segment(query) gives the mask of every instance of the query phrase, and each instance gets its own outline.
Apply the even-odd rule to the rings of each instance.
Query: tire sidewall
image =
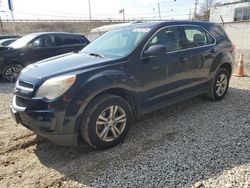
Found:
[[[215,76],[212,87],[213,88],[212,93],[213,91],[213,95],[216,100],[220,100],[224,98],[227,93],[229,85],[230,77],[230,76],[229,72],[225,69],[222,69],[222,68],[218,70]],[[225,74],[227,78],[227,86],[225,91],[223,95],[219,96],[218,94],[217,96],[216,89],[216,83],[218,78],[221,74]]]
[[[130,128],[132,121],[132,111],[129,104],[122,98],[118,96],[110,95],[105,95],[108,97],[101,97],[93,101],[91,105],[87,107],[86,111],[87,111],[86,115],[81,124],[81,134],[88,143],[92,146],[96,148],[103,149],[109,148],[114,146],[121,142],[124,139],[128,132]],[[114,140],[109,142],[104,141],[99,138],[96,132],[96,122],[100,114],[107,108],[113,105],[114,105],[118,106],[122,108],[126,114],[126,125],[121,135]]]

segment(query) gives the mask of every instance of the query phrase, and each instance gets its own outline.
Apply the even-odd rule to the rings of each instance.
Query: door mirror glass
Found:
[[[166,46],[157,44],[155,45],[153,45],[148,48],[149,49],[145,51],[144,54],[145,57],[149,57],[156,56],[165,55],[167,52]]]

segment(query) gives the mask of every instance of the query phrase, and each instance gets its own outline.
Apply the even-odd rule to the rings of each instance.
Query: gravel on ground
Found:
[[[193,187],[230,188],[250,188],[250,77],[238,78],[232,77],[228,94],[223,101],[213,102],[197,97],[146,115],[132,127],[130,132],[125,140],[114,148],[102,151],[94,150],[86,145],[78,147],[61,147],[37,137],[30,131],[20,125],[16,125],[12,119],[9,110],[11,95],[14,85],[0,82],[0,187],[144,187],[172,187],[189,188]]]

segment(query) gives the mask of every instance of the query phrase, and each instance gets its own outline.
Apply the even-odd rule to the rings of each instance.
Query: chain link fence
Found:
[[[245,21],[243,22],[232,22],[224,23],[223,26],[224,29],[233,43],[236,47],[236,63],[238,63],[239,58],[242,53],[244,55],[245,73],[246,71],[249,76],[250,74],[250,21]]]

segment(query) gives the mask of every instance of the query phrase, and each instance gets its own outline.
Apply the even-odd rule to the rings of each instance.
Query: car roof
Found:
[[[180,20],[176,21],[178,20],[171,20],[167,21],[161,21],[147,22],[143,22],[130,24],[129,26],[120,27],[122,28],[126,28],[130,27],[135,28],[144,27],[151,28],[164,26],[173,25],[195,25],[202,26],[215,25],[215,23],[203,21],[194,21]]]
[[[28,34],[30,36],[34,36],[35,37],[43,35],[52,34],[60,34],[75,35],[80,35],[85,36],[82,34],[77,33],[65,32],[38,32],[34,33]]]
[[[8,38],[6,39],[0,39],[0,43],[3,42],[13,40],[17,40],[19,38]]]

